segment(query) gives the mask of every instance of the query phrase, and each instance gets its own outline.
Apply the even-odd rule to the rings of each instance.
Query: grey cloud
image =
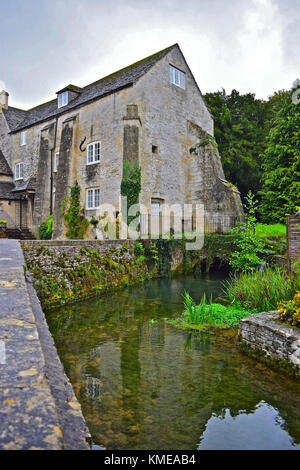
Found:
[[[174,43],[174,31],[182,32],[194,38],[193,51],[188,50],[185,44],[179,43],[184,53],[193,55],[195,61],[201,61],[201,38],[205,37],[208,41],[213,55],[212,63],[225,61],[233,67],[239,67],[239,60],[243,53],[238,46],[238,39],[243,31],[245,14],[254,3],[247,0],[163,0],[159,1],[115,0],[109,3],[105,0],[9,0],[0,0],[1,11],[4,15],[0,30],[0,52],[1,60],[0,79],[4,81],[15,105],[31,106],[53,98],[56,91],[68,83],[84,85],[83,78],[89,70],[99,73],[95,79],[103,76],[101,64],[106,63],[106,73],[112,72],[118,68],[110,58],[121,47],[126,49],[126,38],[131,34],[136,35],[140,43],[145,43],[145,55],[156,51],[156,47],[152,49],[151,34],[161,36],[161,49]],[[284,33],[284,46],[290,56],[286,59],[293,62],[293,54],[289,52],[289,44],[299,41],[299,32],[295,25],[295,7],[299,18],[299,7],[296,2],[283,2],[276,0]],[[215,71],[222,81],[222,68]],[[131,62],[124,56],[124,67]],[[171,32],[170,41],[166,43],[169,28]],[[206,63],[205,67],[213,66]]]

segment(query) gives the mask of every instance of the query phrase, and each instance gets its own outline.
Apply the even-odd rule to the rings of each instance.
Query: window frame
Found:
[[[15,181],[22,180],[23,180],[24,176],[24,164],[23,162],[19,162],[15,164]],[[20,173],[20,168],[22,168],[22,172],[21,171]],[[17,178],[17,173],[19,173],[19,175]],[[20,176],[21,172],[22,173],[22,175]],[[18,171],[17,169],[18,167]]]
[[[22,132],[21,130],[20,139],[20,146],[25,146],[27,142],[27,130],[23,130]]]
[[[58,94],[58,108],[60,108],[66,106],[68,103],[68,91],[61,92],[63,93]]]
[[[169,65],[169,80],[171,84],[173,84],[178,87],[185,90],[186,88],[186,74],[185,72],[170,64]],[[176,72],[178,74],[178,78],[176,81]]]
[[[91,142],[91,143],[87,145],[87,165],[97,164],[100,163],[101,159],[101,141],[94,141],[96,142]],[[95,150],[97,144],[99,147],[98,155],[98,159],[96,161],[95,158],[96,152]],[[92,149],[92,159],[93,160],[89,161],[90,155],[90,149]]]
[[[95,210],[100,208],[100,187],[96,187],[94,188],[87,188],[86,191],[86,210]],[[96,196],[95,198],[96,191],[99,191],[99,205],[95,206]],[[92,195],[92,206],[89,206],[89,203],[91,199],[89,197],[89,193],[93,194]]]
[[[54,156],[54,164],[53,171],[55,174],[58,170],[59,160],[59,152],[56,152]]]

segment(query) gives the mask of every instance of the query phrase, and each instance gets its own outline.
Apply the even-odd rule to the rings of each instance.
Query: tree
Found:
[[[245,200],[247,194],[250,189],[257,195],[261,189],[262,163],[260,156],[265,151],[265,142],[268,131],[266,124],[270,118],[272,111],[272,107],[267,102],[255,98],[255,94],[249,93],[242,95],[236,90],[232,90],[231,94],[227,95],[224,89],[222,91],[206,94],[205,98],[214,118],[215,130],[215,137],[218,144],[219,150],[222,160],[225,176],[230,182],[237,186],[241,193],[242,199]]]
[[[274,117],[271,122],[271,128],[267,140],[266,151],[262,154],[263,166],[263,187],[261,193],[262,198],[261,211],[264,223],[285,222],[285,215],[288,213],[292,214],[296,212],[297,208],[300,204],[300,103],[293,103],[292,98],[295,88],[288,93],[282,95]]]

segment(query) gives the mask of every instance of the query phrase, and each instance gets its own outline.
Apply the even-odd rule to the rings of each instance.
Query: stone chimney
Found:
[[[8,109],[8,99],[9,95],[6,91],[2,90],[0,93],[0,108]]]

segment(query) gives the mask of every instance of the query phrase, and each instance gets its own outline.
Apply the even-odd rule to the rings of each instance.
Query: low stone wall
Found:
[[[88,450],[90,437],[78,402],[58,356],[44,316],[34,290],[26,281],[24,274],[24,258],[18,240],[0,240],[0,404],[0,450]]]
[[[43,308],[47,308],[65,304],[96,295],[102,292],[141,282],[152,277],[169,277],[171,273],[206,272],[216,263],[218,269],[228,262],[229,255],[234,248],[234,237],[230,235],[220,235],[210,234],[205,237],[205,242],[202,250],[190,251],[186,250],[186,241],[173,239],[169,240],[144,240],[136,242],[132,240],[54,240],[45,241],[39,240],[31,240],[21,241],[27,268]],[[136,244],[140,245],[140,249],[136,251]]]
[[[118,240],[113,241],[91,240],[83,240],[71,241],[65,240],[63,241],[25,241],[21,242],[28,272],[31,276],[40,301],[44,308],[61,305],[96,295],[101,292],[135,283],[149,276],[149,271],[143,256],[134,253],[135,242]]]
[[[280,370],[290,375],[300,378],[300,330],[278,322],[278,315],[276,311],[253,314],[239,322],[239,344],[242,350],[254,357],[266,363],[270,366]]]

